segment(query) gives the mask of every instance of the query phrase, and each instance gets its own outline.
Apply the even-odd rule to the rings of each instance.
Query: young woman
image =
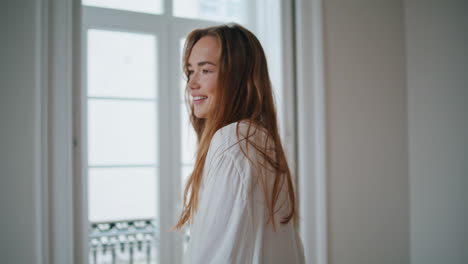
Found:
[[[191,224],[191,236],[185,257],[186,263],[241,263],[304,263],[303,245],[297,231],[297,212],[295,192],[291,175],[279,137],[276,114],[265,54],[258,40],[251,32],[239,25],[232,24],[195,30],[189,34],[185,44],[183,61],[187,82],[186,96],[190,111],[190,119],[198,138],[198,144],[195,166],[185,188],[182,213],[175,227],[180,230],[185,224]]]

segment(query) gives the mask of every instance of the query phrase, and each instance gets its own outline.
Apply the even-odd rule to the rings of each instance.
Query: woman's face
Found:
[[[214,109],[215,98],[215,94],[218,88],[219,59],[220,57],[220,48],[217,38],[210,36],[205,36],[198,40],[193,47],[189,57],[187,66],[188,72],[188,79],[187,87],[191,95],[191,99],[194,106],[194,113],[197,118],[207,118]]]

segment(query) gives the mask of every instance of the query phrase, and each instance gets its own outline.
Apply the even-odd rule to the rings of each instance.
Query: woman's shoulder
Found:
[[[257,124],[252,123],[246,120],[241,120],[227,125],[219,129],[214,135],[211,141],[210,148],[210,152],[216,156],[224,153],[228,154],[232,154],[233,156],[237,156],[244,151],[252,149],[246,146],[254,142],[258,145],[261,145],[267,137],[267,133],[264,128]]]
[[[240,121],[234,122],[223,127],[218,130],[214,135],[212,141],[213,143],[222,144],[228,147],[243,141],[248,138],[253,141],[253,137],[257,137],[261,135],[265,136],[266,134],[265,130],[259,125],[254,123],[247,120],[242,120]]]
[[[213,136],[211,140],[210,148],[212,152],[219,153],[221,154],[223,152],[235,143],[236,139],[236,135],[237,125],[240,122],[235,122],[230,124],[229,124],[217,130]]]

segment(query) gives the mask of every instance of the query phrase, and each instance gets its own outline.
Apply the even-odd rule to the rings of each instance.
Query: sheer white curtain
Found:
[[[290,65],[294,72],[286,72],[285,83],[296,90],[285,100],[285,104],[294,104],[293,107],[286,105],[286,109],[295,109],[294,113],[288,113],[288,119],[295,120],[295,143],[297,183],[299,199],[300,230],[306,257],[306,263],[327,264],[327,242],[326,159],[325,87],[324,78],[322,4],[322,0],[292,0],[283,2],[283,32],[294,32],[294,34],[283,34],[283,52],[286,65]]]

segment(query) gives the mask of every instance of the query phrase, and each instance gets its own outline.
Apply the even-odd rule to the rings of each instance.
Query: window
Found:
[[[281,64],[278,60],[280,52],[277,27],[264,19],[267,12],[271,19],[279,21],[279,12],[273,12],[265,6],[258,8],[264,1],[230,0],[132,0],[82,0],[82,11],[83,97],[80,102],[86,114],[82,125],[88,128],[83,140],[87,147],[87,161],[86,176],[88,180],[88,217],[90,229],[89,238],[89,263],[182,263],[182,256],[188,236],[188,229],[184,234],[167,231],[175,224],[180,212],[183,186],[194,165],[195,135],[189,123],[183,95],[185,84],[182,78],[181,53],[185,36],[194,28],[216,25],[226,22],[237,22],[252,30],[260,39],[266,50],[272,79],[277,95],[281,95]],[[268,30],[261,23],[272,26]]]

